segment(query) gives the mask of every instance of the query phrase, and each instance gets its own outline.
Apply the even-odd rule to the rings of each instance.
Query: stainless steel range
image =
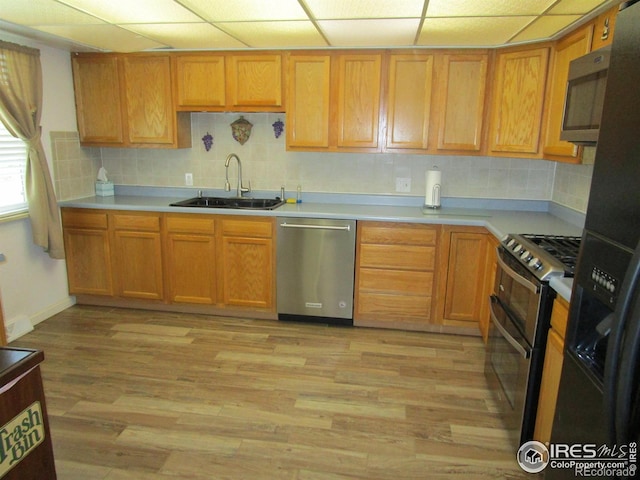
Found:
[[[515,449],[533,437],[543,363],[547,337],[555,292],[549,287],[549,280],[555,276],[573,276],[580,243],[580,237],[525,234],[510,234],[503,239],[497,251],[498,264],[494,293],[491,297],[491,325],[487,350],[485,372],[488,380],[493,384],[507,429],[512,437]]]

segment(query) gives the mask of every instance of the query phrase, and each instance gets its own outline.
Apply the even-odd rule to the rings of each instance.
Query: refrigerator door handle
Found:
[[[640,277],[640,242],[639,242],[628,268],[620,290],[620,294],[615,308],[613,324],[607,347],[605,365],[604,386],[604,400],[606,420],[608,427],[610,440],[614,445],[629,442],[627,435],[633,390],[634,386],[630,385],[637,358],[631,356],[637,354],[638,344],[640,333],[640,304],[633,301],[640,301],[638,289]]]

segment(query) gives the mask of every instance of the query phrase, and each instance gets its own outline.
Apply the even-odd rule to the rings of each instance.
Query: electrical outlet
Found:
[[[185,173],[185,185],[188,186],[193,186],[193,174],[191,173]]]
[[[398,192],[407,193],[411,191],[411,178],[407,177],[397,177],[396,180],[396,192]]]

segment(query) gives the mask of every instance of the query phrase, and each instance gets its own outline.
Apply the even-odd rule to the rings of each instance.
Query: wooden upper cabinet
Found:
[[[349,148],[378,148],[381,87],[381,72],[382,54],[340,54],[337,59],[337,73],[338,77],[337,94],[337,146]]]
[[[473,152],[479,152],[482,146],[482,135],[485,106],[487,78],[488,54],[448,54],[441,57],[442,61],[439,67],[441,82],[439,86],[438,124],[438,132],[437,149]]]
[[[521,156],[536,157],[539,152],[540,135],[549,53],[549,48],[541,47],[533,49],[500,51],[497,55],[495,80],[493,91],[491,121],[489,133],[489,151],[494,154],[506,154],[517,153]]]
[[[327,55],[291,55],[288,62],[289,70],[288,101],[286,134],[288,147],[314,147],[327,148],[329,144],[329,119],[331,57]]]
[[[169,144],[173,142],[175,125],[171,118],[175,115],[172,102],[171,89],[170,56],[124,56],[124,71],[127,120],[128,124],[128,139],[130,143],[136,143]]]
[[[590,50],[596,50],[612,43],[617,15],[619,9],[619,5],[616,6],[598,16],[594,23],[594,32]]]
[[[593,26],[589,25],[558,41],[553,50],[552,63],[550,69],[547,92],[546,123],[544,134],[543,155],[550,159],[575,163],[579,162],[579,148],[572,143],[560,139],[569,66],[571,61],[589,52],[592,38]]]
[[[428,149],[429,126],[431,114],[431,103],[434,62],[433,55],[411,54],[390,55],[388,83],[386,149]]]
[[[223,110],[226,104],[225,59],[224,55],[190,54],[180,54],[175,57],[175,75],[176,103],[178,108],[184,110],[198,110],[202,111],[211,110]]]
[[[124,133],[120,84],[120,66],[117,55],[102,54],[101,55],[81,56],[76,55],[72,56],[72,65],[79,135],[81,143],[96,145],[107,144],[122,145],[124,141]]]
[[[173,98],[171,71],[171,59],[169,54],[73,54],[72,58],[78,125],[81,144],[89,146],[179,148],[191,147],[190,117],[188,113],[176,113]]]
[[[257,54],[247,55],[235,54],[227,57],[227,77],[228,105],[231,109],[249,107],[271,111],[284,111],[284,105],[282,91],[283,79],[282,54]]]

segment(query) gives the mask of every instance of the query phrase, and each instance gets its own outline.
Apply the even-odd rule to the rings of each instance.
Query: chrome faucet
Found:
[[[249,181],[249,187],[244,187],[242,183],[242,169],[241,162],[239,158],[236,154],[232,153],[227,156],[225,161],[226,177],[225,187],[225,191],[230,191],[231,187],[229,182],[228,171],[231,159],[234,158],[237,160],[238,168],[238,175],[237,192],[236,196],[241,198],[243,193],[247,193],[251,191],[251,185]]]

